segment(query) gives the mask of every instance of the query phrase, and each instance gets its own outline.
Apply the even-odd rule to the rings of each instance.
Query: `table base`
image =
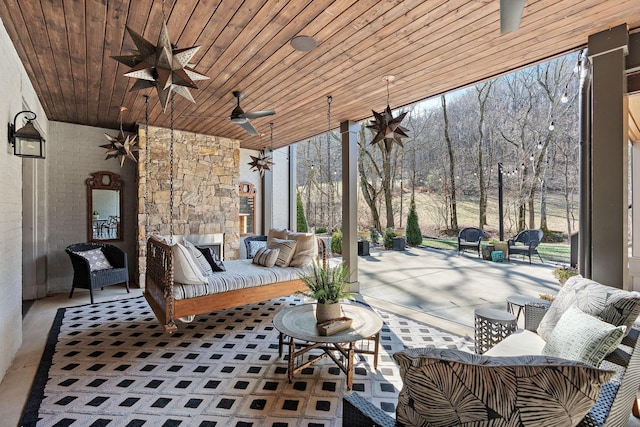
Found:
[[[379,348],[379,339],[380,333],[360,341],[373,341],[374,345],[374,349],[370,350],[368,344],[366,349],[355,346],[356,342],[338,343],[315,343],[304,341],[296,341],[293,337],[287,336],[283,333],[279,333],[279,356],[282,357],[284,343],[288,339],[288,380],[291,383],[295,374],[328,356],[330,357],[342,372],[346,374],[347,378],[347,389],[351,390],[353,384],[354,360],[354,354],[371,354],[374,358],[374,369],[377,369],[377,365]],[[308,352],[319,348],[324,353],[319,356],[296,365],[296,359],[302,356]],[[342,355],[343,360],[333,352],[337,352]],[[301,347],[297,351],[296,347]]]

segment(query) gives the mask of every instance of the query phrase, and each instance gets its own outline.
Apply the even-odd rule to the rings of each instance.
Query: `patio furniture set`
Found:
[[[537,249],[544,237],[544,232],[541,230],[524,230],[520,232],[512,239],[510,239],[506,242],[499,242],[482,244],[482,240],[484,235],[482,229],[475,227],[465,227],[459,233],[457,241],[457,246],[458,254],[468,249],[478,253],[478,257],[482,256],[484,259],[499,262],[509,259],[511,255],[522,255],[523,259],[528,256],[530,265],[532,255],[538,255],[542,263],[544,262]]]

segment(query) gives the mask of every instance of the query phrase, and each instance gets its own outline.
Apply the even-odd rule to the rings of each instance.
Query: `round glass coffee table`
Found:
[[[374,369],[377,368],[377,363],[379,347],[379,335],[383,324],[382,320],[373,310],[353,304],[343,303],[341,307],[342,315],[352,319],[351,327],[331,335],[320,335],[317,329],[315,314],[315,304],[305,304],[286,308],[277,313],[273,320],[274,326],[279,332],[279,353],[281,357],[284,342],[288,341],[289,354],[288,365],[288,379],[292,383],[294,374],[327,356],[331,358],[336,364],[347,376],[347,389],[351,389],[353,382],[353,372],[354,354],[372,354],[374,358]],[[322,354],[305,362],[301,356],[314,349],[324,350]],[[373,343],[373,350],[368,346],[356,346],[357,341],[365,341],[369,344]],[[296,364],[298,357],[302,362]],[[339,359],[342,354],[343,360]]]

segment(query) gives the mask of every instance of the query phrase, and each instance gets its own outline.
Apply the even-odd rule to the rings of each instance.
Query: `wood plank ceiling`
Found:
[[[512,34],[499,35],[499,0],[199,0],[161,1],[145,0],[5,0],[0,3],[0,16],[28,73],[50,120],[117,129],[120,105],[128,108],[123,117],[126,128],[145,121],[144,94],[150,94],[150,125],[170,127],[170,112],[163,113],[154,90],[129,91],[135,80],[123,76],[130,69],[109,57],[129,54],[136,48],[125,29],[126,25],[156,45],[164,13],[172,43],[179,47],[202,46],[191,62],[195,70],[210,77],[191,90],[195,105],[180,97],[175,97],[175,128],[239,139],[243,148],[261,149],[269,146],[269,121],[274,123],[274,147],[284,146],[327,131],[327,95],[332,95],[332,123],[335,128],[343,119],[360,120],[371,116],[371,110],[382,111],[388,102],[384,75],[396,76],[390,87],[390,106],[395,108],[460,87],[466,86],[585,46],[589,35],[626,22],[632,30],[640,28],[640,0],[527,0],[520,29]],[[276,109],[277,115],[253,120],[254,125],[264,136],[251,136],[225,118],[195,119],[184,115],[229,116],[236,103],[231,92],[239,89],[246,92],[241,104],[245,111]],[[310,52],[295,51],[288,42],[296,35],[313,35],[319,44]]]

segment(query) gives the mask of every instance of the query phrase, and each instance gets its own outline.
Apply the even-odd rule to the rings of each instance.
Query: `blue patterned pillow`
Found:
[[[267,246],[267,241],[250,241],[249,244],[249,251],[247,254],[247,259],[251,259],[255,256],[259,249],[268,247]]]
[[[113,267],[107,259],[104,254],[100,248],[90,250],[74,252],[77,254],[88,260],[90,267],[90,271],[96,271],[108,269],[112,269]]]

